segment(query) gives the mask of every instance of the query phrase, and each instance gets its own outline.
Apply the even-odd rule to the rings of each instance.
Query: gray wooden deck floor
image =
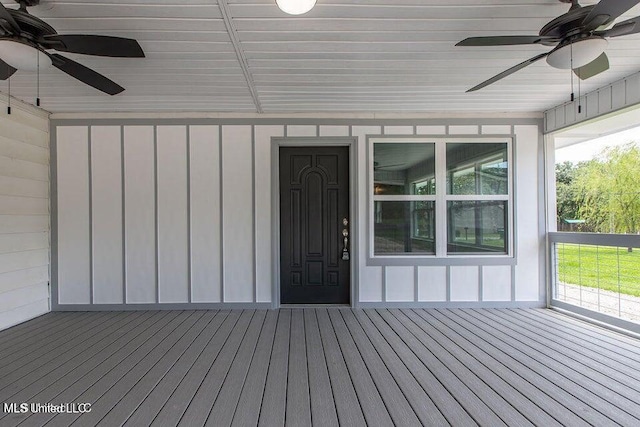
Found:
[[[92,403],[91,412],[83,414],[9,413],[0,410],[0,425],[41,426],[121,426],[201,426],[307,426],[389,426],[448,425],[523,426],[640,425],[640,342],[547,310],[357,310],[337,309],[284,309],[277,311],[194,311],[51,313],[0,333],[0,403]]]

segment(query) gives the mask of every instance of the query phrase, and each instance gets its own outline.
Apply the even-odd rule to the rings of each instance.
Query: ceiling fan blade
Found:
[[[601,0],[598,4],[597,3],[584,19],[582,23],[586,28],[586,30],[593,30],[603,25],[611,24],[614,20],[640,2],[640,0]]]
[[[615,24],[612,28],[602,32],[602,35],[606,37],[615,37],[638,33],[640,32],[640,16],[638,16]]]
[[[110,95],[114,95],[124,91],[124,88],[102,75],[72,60],[58,54],[49,54],[50,57],[54,66],[62,71],[92,87]]]
[[[374,170],[385,170],[388,168],[396,167],[400,166],[404,166],[407,164],[405,163],[398,163],[394,164],[382,165],[375,166],[374,164]]]
[[[57,34],[45,36],[41,42],[49,48],[64,52],[110,57],[136,57],[134,58],[146,57],[137,40],[132,39],[108,36],[94,35],[62,35]]]
[[[484,37],[473,37],[467,38],[457,43],[456,46],[490,46],[511,45],[515,45],[538,44],[544,42],[556,42],[560,40],[554,37],[534,36],[488,36]]]
[[[607,55],[603,52],[600,56],[591,62],[579,68],[573,70],[576,75],[582,80],[587,79],[603,72],[609,69],[609,63]]]
[[[487,80],[481,83],[466,91],[467,92],[471,92],[476,91],[498,81],[519,70],[549,55],[550,51],[531,58],[515,66],[510,68]]]
[[[0,59],[0,80],[5,80],[7,79],[16,72],[16,69],[12,67],[8,64]]]
[[[10,13],[0,2],[0,19],[2,19],[6,21],[11,27],[16,34],[19,34],[21,30],[19,26]]]

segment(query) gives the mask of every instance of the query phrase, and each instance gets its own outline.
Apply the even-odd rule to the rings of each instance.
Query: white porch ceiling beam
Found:
[[[240,66],[244,75],[249,90],[257,111],[259,113],[263,113],[262,107],[254,83],[253,78],[249,69],[247,59],[241,45],[240,41],[237,37],[237,31],[234,24],[228,7],[227,0],[218,0],[220,11],[222,17],[230,39],[234,49]]]

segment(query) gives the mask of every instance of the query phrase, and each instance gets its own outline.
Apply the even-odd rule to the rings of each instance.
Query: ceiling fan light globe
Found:
[[[300,15],[308,12],[316,5],[316,0],[276,0],[277,6],[284,12],[291,15]]]
[[[26,44],[10,40],[0,40],[0,59],[1,59],[12,67],[18,70],[35,71],[39,68],[42,69],[50,67],[52,63],[50,58],[42,52],[35,48]]]
[[[562,69],[576,69],[588,64],[600,56],[604,52],[608,45],[608,41],[601,37],[590,37],[588,38],[580,39],[572,43],[562,45],[555,49],[548,55],[546,60],[548,64],[555,68]]]

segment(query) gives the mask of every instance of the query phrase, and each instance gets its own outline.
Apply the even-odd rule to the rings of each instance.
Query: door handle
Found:
[[[349,260],[348,240],[349,232],[347,228],[344,228],[342,231],[343,240],[342,259],[343,260]],[[346,217],[343,221],[343,223],[347,222]]]

